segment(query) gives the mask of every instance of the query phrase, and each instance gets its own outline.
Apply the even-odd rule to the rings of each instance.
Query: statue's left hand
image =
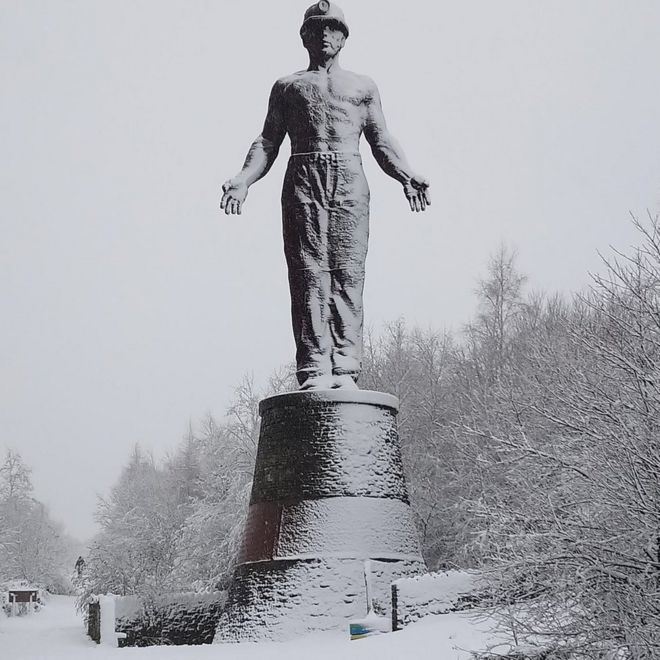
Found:
[[[242,206],[247,196],[248,188],[246,183],[236,177],[225,182],[222,187],[223,195],[220,204],[221,209],[224,209],[226,214],[241,214]]]
[[[404,184],[404,192],[409,202],[411,210],[415,212],[425,211],[427,206],[431,204],[430,194],[429,190],[430,182],[422,176],[413,175],[408,183]]]

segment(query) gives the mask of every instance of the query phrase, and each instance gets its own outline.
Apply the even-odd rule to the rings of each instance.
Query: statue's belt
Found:
[[[291,154],[290,158],[308,157],[334,159],[351,158],[355,157],[360,158],[362,157],[358,151],[318,151],[316,152],[299,152]]]

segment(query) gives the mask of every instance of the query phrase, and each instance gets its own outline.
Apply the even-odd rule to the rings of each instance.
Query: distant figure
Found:
[[[85,567],[85,561],[82,556],[79,556],[75,564],[75,570],[78,578],[81,578]]]
[[[340,8],[325,0],[321,0],[306,10],[300,33],[309,55],[309,68],[280,79],[273,85],[263,131],[252,144],[240,173],[224,184],[221,206],[227,214],[240,214],[250,186],[270,171],[286,133],[290,137],[292,152],[285,178],[282,196],[284,248],[288,266],[293,329],[296,346],[297,376],[301,389],[357,388],[362,356],[363,310],[362,300],[369,227],[369,189],[363,171],[358,146],[363,133],[376,160],[384,172],[401,183],[412,212],[424,211],[430,202],[428,181],[411,170],[400,147],[387,130],[377,86],[369,77],[344,70],[339,66],[338,56],[350,32]]]

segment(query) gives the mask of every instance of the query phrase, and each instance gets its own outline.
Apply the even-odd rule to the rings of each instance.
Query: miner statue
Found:
[[[387,130],[377,86],[369,77],[344,70],[339,65],[339,55],[349,34],[349,29],[341,9],[326,0],[320,0],[305,12],[300,34],[309,56],[308,68],[277,80],[272,89],[263,130],[251,146],[241,171],[224,184],[221,206],[227,214],[240,214],[250,186],[265,175],[273,164],[286,133],[290,138],[291,152],[282,192],[283,235],[291,298],[292,321],[296,347],[297,377],[302,390],[333,389],[356,389],[362,357],[363,305],[362,301],[369,226],[369,190],[362,167],[359,146],[360,136],[364,135],[380,168],[401,184],[412,211],[423,212],[430,203],[428,180],[412,171],[400,147]]]

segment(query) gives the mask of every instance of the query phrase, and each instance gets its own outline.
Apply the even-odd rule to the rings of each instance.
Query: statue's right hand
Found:
[[[248,190],[247,184],[239,179],[234,178],[227,181],[222,185],[223,195],[220,204],[220,208],[224,210],[226,214],[241,214],[242,206],[247,196]]]

